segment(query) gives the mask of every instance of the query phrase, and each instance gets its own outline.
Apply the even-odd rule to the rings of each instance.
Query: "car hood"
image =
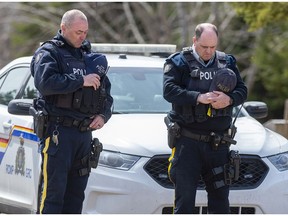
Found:
[[[93,132],[93,136],[99,138],[100,142],[102,142],[104,149],[129,154],[150,157],[161,154],[170,154],[172,150],[168,147],[167,140],[167,130],[164,121],[165,114],[114,114],[101,130],[97,130]],[[263,127],[258,121],[250,117],[242,117],[237,119],[236,123],[237,129],[237,133],[235,139],[238,141],[236,145],[231,146],[231,149],[238,150],[240,154],[254,154],[262,157],[279,153],[284,151],[288,151],[288,147],[287,140],[280,135]]]
[[[241,117],[236,120],[237,132],[235,139],[238,143],[234,146],[231,146],[231,149],[239,150],[240,154],[260,155],[260,157],[264,157],[281,153],[282,152],[288,151],[288,143],[286,138],[277,133],[266,128],[256,120],[250,117]]]
[[[170,149],[167,144],[167,130],[164,121],[165,114],[113,114],[111,118],[104,126],[101,130],[97,130],[93,132],[93,136],[99,138],[100,142],[102,142],[104,149],[109,150],[115,151],[123,153],[150,157],[154,155],[161,154],[170,154]]]

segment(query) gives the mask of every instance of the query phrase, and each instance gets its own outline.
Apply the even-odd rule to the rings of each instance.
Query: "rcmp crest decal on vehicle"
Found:
[[[19,137],[20,142],[20,146],[18,147],[15,163],[15,174],[21,174],[23,177],[25,173],[25,155],[24,140],[23,135],[22,133]]]
[[[16,175],[27,178],[31,179],[32,177],[33,170],[31,165],[31,161],[27,163],[27,153],[30,159],[31,157],[31,153],[33,153],[29,151],[29,142],[30,142],[34,143],[39,141],[39,139],[33,131],[32,129],[24,127],[18,126],[14,126],[11,131],[9,140],[7,140],[6,148],[4,153],[3,154],[2,158],[4,158],[7,153],[7,151],[13,152],[14,157],[15,157],[14,161],[6,158],[5,162],[6,162],[5,166],[6,172],[6,174],[12,175]],[[1,142],[2,146],[4,142]],[[2,141],[1,138],[0,141]],[[24,145],[25,143],[26,147]]]

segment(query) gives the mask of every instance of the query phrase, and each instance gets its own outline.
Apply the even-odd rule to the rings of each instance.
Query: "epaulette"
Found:
[[[193,52],[193,50],[191,46],[187,47],[183,47],[182,49],[182,52]]]
[[[174,53],[167,57],[169,58],[166,59],[171,59],[178,55],[179,55],[180,52],[176,52]]]
[[[62,41],[53,39],[52,40],[48,40],[42,43],[41,46],[42,46],[47,43],[54,45],[58,47],[62,47],[66,44]]]
[[[229,54],[226,55],[226,60],[228,65],[234,67],[236,64],[236,59],[233,55]]]

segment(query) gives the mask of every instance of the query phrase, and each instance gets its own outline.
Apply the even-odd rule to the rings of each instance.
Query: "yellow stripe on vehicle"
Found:
[[[8,145],[8,139],[6,139],[0,138],[0,148],[6,149]]]

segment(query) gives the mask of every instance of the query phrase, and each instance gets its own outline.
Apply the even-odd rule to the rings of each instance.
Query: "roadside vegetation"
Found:
[[[0,52],[0,67],[17,57],[31,55],[41,42],[49,39],[54,36],[59,27],[61,17],[65,11],[74,8],[80,9],[88,16],[90,27],[88,38],[91,42],[102,43],[143,43],[176,44],[179,51],[182,47],[191,45],[194,27],[201,22],[212,22],[218,26],[220,34],[220,42],[219,49],[227,53],[232,53],[237,58],[240,71],[249,89],[249,100],[262,100],[268,104],[269,112],[267,119],[283,117],[284,102],[288,97],[288,48],[288,24],[287,20],[288,2],[164,2],[42,2],[0,2],[0,26],[1,30],[0,39],[2,46],[2,52]]]

